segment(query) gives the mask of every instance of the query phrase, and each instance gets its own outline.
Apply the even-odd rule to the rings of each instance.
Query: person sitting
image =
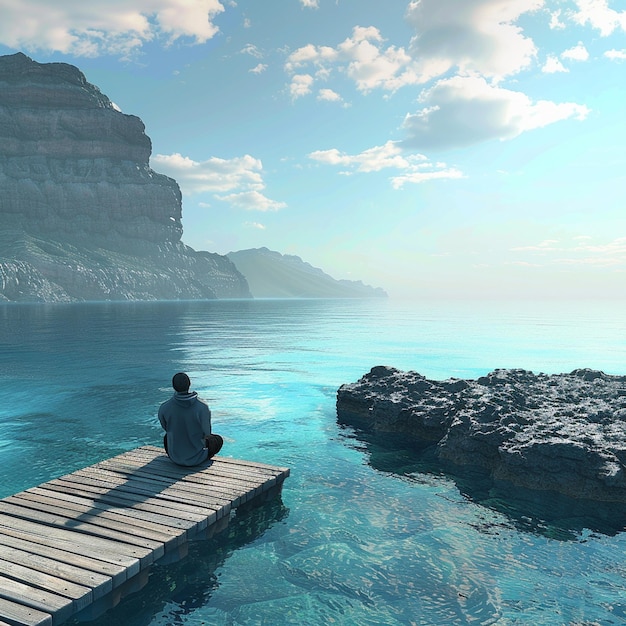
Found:
[[[211,412],[209,406],[199,398],[196,392],[190,392],[191,381],[186,373],[180,372],[173,376],[172,383],[175,393],[170,399],[160,405],[158,416],[161,425],[165,431],[164,446],[166,453],[175,464],[188,467],[198,465],[213,457],[223,447],[223,438],[219,435],[212,433],[211,424]]]

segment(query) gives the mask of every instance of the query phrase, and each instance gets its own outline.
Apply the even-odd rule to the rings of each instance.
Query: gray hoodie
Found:
[[[168,455],[175,464],[186,466],[193,466],[203,462],[208,458],[208,453],[205,447],[204,437],[211,434],[211,412],[207,404],[199,399],[196,392],[183,393],[177,392],[171,398],[160,406],[158,413],[159,421],[166,432],[168,451]]]

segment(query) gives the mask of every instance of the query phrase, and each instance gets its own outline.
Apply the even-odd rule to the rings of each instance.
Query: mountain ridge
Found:
[[[388,297],[383,288],[377,288],[366,285],[361,281],[339,280],[333,278],[322,270],[302,260],[299,256],[283,254],[264,247],[230,252],[226,255],[246,278],[253,298],[355,298]]]

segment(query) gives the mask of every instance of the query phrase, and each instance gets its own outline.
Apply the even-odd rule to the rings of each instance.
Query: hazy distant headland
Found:
[[[309,298],[340,298],[387,297],[386,292],[380,288],[375,288],[364,284],[360,281],[336,280],[321,270],[305,262],[298,256],[281,254],[263,247],[258,249],[251,249],[228,253],[227,256],[245,276],[253,296],[259,298],[278,298],[282,297]]]
[[[178,182],[149,168],[152,144],[139,117],[123,114],[74,66],[62,63],[39,64],[22,53],[0,57],[0,301],[50,301],[250,298],[252,294],[245,276],[227,256],[195,250],[182,243],[182,197]],[[287,284],[269,295],[296,296],[300,290],[305,297],[320,290],[320,278],[311,273],[311,286],[301,285],[296,289],[294,275],[284,276]],[[327,287],[326,297],[347,297],[353,295],[354,287],[334,280],[341,287]],[[380,295],[364,288],[363,295]],[[262,280],[256,271],[252,280]]]

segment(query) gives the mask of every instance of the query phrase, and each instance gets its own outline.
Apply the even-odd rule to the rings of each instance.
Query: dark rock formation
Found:
[[[259,248],[227,253],[228,257],[246,278],[253,296],[259,298],[355,298],[388,297],[383,289],[370,287],[359,281],[337,280],[322,271],[305,262],[298,256],[284,255],[266,248]]]
[[[626,504],[626,376],[613,376],[589,369],[579,369],[568,374],[548,375],[522,370],[497,370],[476,380],[451,379],[444,381],[429,380],[414,372],[404,372],[379,365],[355,383],[343,385],[337,393],[337,414],[340,422],[357,426],[374,433],[396,433],[422,447],[429,446],[440,463],[460,475],[464,468],[483,467],[494,481],[502,481],[528,490],[555,492],[569,498],[594,502]]]
[[[181,243],[181,192],[175,181],[150,169],[151,142],[139,117],[123,114],[75,67],[61,63],[40,64],[20,53],[0,58],[0,300],[60,300],[249,297],[248,283],[225,256],[195,251]]]

